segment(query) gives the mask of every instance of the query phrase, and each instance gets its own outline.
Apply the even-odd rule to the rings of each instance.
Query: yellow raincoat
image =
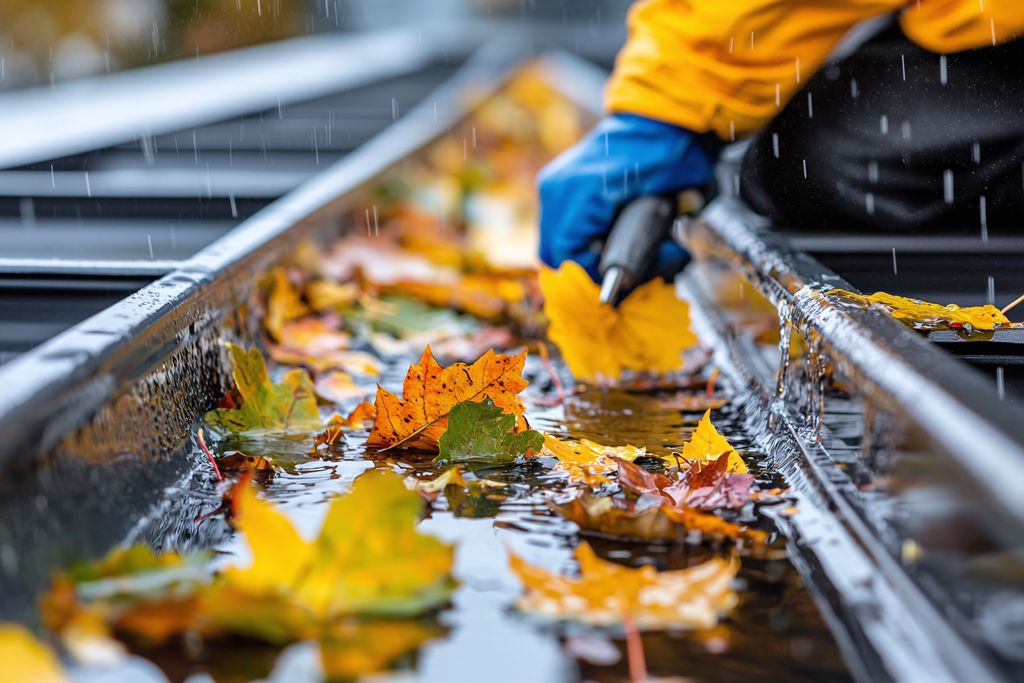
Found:
[[[832,49],[855,24],[873,17],[898,11],[901,29],[915,43],[933,52],[953,52],[1004,42],[1024,34],[1024,0],[646,0],[637,4],[630,13],[628,42],[620,53],[605,97],[611,112],[638,114],[678,125],[697,132],[713,131],[723,140],[733,140],[757,129],[770,120],[824,61]]]

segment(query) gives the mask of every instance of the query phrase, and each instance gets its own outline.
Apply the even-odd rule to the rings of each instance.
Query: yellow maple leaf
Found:
[[[567,473],[570,478],[592,487],[597,487],[610,481],[605,475],[617,471],[618,467],[616,458],[630,462],[646,454],[645,448],[628,445],[617,447],[607,446],[585,439],[561,440],[549,434],[544,434],[545,441],[542,454],[555,457],[559,460],[558,468]]]
[[[4,681],[11,683],[66,683],[69,679],[65,676],[55,655],[48,647],[39,641],[23,626],[10,623],[0,624],[0,659],[3,663]]]
[[[416,616],[445,602],[452,588],[453,549],[436,538],[419,533],[416,528],[424,503],[418,493],[407,490],[398,474],[374,469],[356,479],[351,493],[333,500],[316,540],[306,541],[283,513],[271,504],[257,498],[254,489],[244,488],[236,496],[236,522],[249,547],[253,558],[248,568],[229,567],[204,601],[204,612],[220,628],[275,640],[283,640],[283,634],[302,635],[309,624],[320,624],[348,616]],[[266,618],[255,619],[254,611]]]
[[[600,559],[586,542],[581,544],[574,553],[580,567],[580,578],[571,579],[532,565],[514,555],[510,559],[511,567],[527,589],[517,604],[521,610],[552,618],[577,621],[598,626],[621,624],[625,616],[632,617],[639,629],[654,630],[673,628],[710,629],[737,604],[738,598],[732,586],[739,564],[736,559],[715,558],[686,569],[659,572],[650,565],[630,568]]]
[[[747,473],[748,469],[744,461],[726,439],[717,430],[710,420],[710,409],[705,412],[689,440],[684,446],[682,455],[686,460],[699,462],[711,460],[715,460],[719,457],[729,457],[727,472],[742,474]]]
[[[455,363],[445,368],[436,362],[428,345],[419,362],[410,366],[404,381],[402,399],[379,386],[375,402],[376,415],[373,427],[366,444],[375,447],[392,447],[399,446],[437,451],[439,438],[446,431],[448,415],[457,404],[464,401],[479,401],[489,398],[506,413],[521,416],[526,409],[517,396],[529,383],[521,376],[527,352],[512,356],[502,355],[489,350],[471,365]]]
[[[991,330],[1000,325],[1009,325],[1010,321],[1001,311],[991,304],[981,306],[961,307],[955,304],[942,305],[930,302],[879,292],[869,295],[858,294],[842,289],[835,288],[827,292],[832,295],[838,295],[846,299],[869,305],[879,305],[897,319],[918,329],[948,328],[951,324],[968,325],[977,330]]]
[[[544,311],[549,321],[548,336],[559,348],[572,374],[582,380],[616,379],[626,370],[642,372],[665,373],[681,369],[683,365],[682,352],[695,344],[697,340],[689,326],[689,304],[676,297],[674,285],[656,279],[638,287],[616,308],[600,304],[598,287],[578,264],[567,260],[557,271],[545,268],[539,274],[540,286],[545,299]]]

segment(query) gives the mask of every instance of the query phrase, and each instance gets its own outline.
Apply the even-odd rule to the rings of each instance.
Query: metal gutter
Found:
[[[1007,586],[976,570],[987,558],[1011,573],[1020,569],[1024,521],[1024,421],[1018,413],[1000,402],[991,382],[917,333],[876,310],[840,304],[822,295],[833,287],[853,289],[850,284],[806,254],[791,249],[785,237],[767,231],[763,221],[732,196],[714,201],[684,240],[697,259],[685,278],[702,334],[712,342],[718,364],[737,386],[749,387],[752,395],[744,410],[761,443],[799,497],[799,514],[782,524],[792,527],[794,561],[811,572],[804,576],[812,587],[834,586],[836,595],[825,603],[845,627],[849,661],[871,662],[873,652],[881,671],[862,671],[860,679],[929,680],[1003,680],[1022,657],[978,625],[999,602],[1006,602]],[[725,272],[744,277],[776,308],[783,343],[769,359],[738,320],[739,305],[721,301],[717,285]],[[801,359],[790,360],[788,334],[799,335],[808,349]],[[826,366],[847,393],[826,390]],[[996,618],[1012,620],[1010,612]]]

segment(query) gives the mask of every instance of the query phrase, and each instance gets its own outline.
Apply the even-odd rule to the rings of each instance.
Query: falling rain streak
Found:
[[[985,195],[981,195],[979,199],[979,215],[981,238],[983,242],[987,242],[989,238],[988,230],[987,211],[987,200]]]

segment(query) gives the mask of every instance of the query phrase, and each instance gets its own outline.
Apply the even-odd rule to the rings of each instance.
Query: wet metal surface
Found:
[[[562,480],[541,463],[487,471],[487,478],[508,483],[509,498],[493,505],[459,507],[452,511],[442,498],[429,512],[420,529],[457,545],[455,574],[461,584],[451,603],[437,618],[447,633],[426,645],[407,671],[411,681],[477,681],[483,671],[488,680],[513,682],[620,681],[629,678],[622,634],[554,625],[523,616],[511,609],[521,588],[506,564],[508,551],[551,570],[573,571],[572,550],[577,542],[577,527],[552,512],[546,502],[562,488]],[[741,604],[720,627],[708,632],[653,633],[643,636],[649,671],[656,676],[683,676],[692,681],[848,681],[850,675],[812,598],[779,544],[773,559],[743,558],[739,575]],[[437,475],[427,455],[368,455],[362,443],[367,432],[355,431],[323,458],[309,458],[307,440],[221,441],[213,447],[222,451],[240,448],[253,455],[271,455],[286,468],[265,485],[265,497],[281,505],[303,534],[316,533],[330,497],[348,491],[354,478],[371,467],[387,467],[421,478]],[[679,448],[701,415],[663,407],[659,395],[590,390],[572,398],[566,407],[546,407],[535,399],[551,384],[546,372],[532,356],[525,372],[533,385],[526,391],[527,414],[533,426],[554,433],[601,440],[605,443],[644,445],[656,453]],[[222,503],[201,452],[192,449],[193,475],[169,495],[169,506],[137,531],[137,537],[163,549],[187,550],[215,543],[225,561],[246,557],[246,549],[218,515],[196,523],[189,521],[215,510]],[[651,564],[665,570],[689,566],[728,550],[677,544],[664,545],[590,539],[601,556],[629,565]],[[744,436],[741,416],[728,407],[717,413],[716,424],[745,455],[765,486],[780,483],[757,464],[764,459]],[[154,657],[172,678],[184,673],[231,668],[232,647],[217,647],[204,654],[204,664],[188,664],[178,654],[156,653]],[[563,646],[566,638],[594,637],[616,652],[617,663],[602,666],[573,658]],[[310,680],[294,670],[284,673],[275,648],[257,649],[255,659],[277,669],[276,680]],[[399,389],[410,358],[388,360],[383,381],[385,388]],[[296,651],[315,669],[316,653]]]
[[[1023,662],[1019,590],[1021,519],[1019,490],[1024,483],[1021,420],[997,396],[999,388],[913,332],[876,311],[831,303],[823,293],[849,284],[807,256],[789,251],[784,241],[761,230],[756,219],[728,198],[706,213],[707,223],[696,227],[689,242],[702,262],[688,274],[689,290],[704,304],[697,307],[724,373],[753,390],[745,406],[748,422],[794,488],[814,504],[812,510],[832,509],[834,514],[819,518],[801,515],[793,519],[798,548],[807,548],[808,571],[816,563],[828,579],[820,582],[805,571],[807,581],[837,590],[836,617],[849,623],[850,645],[899,679],[926,674],[933,680],[999,680]],[[755,339],[773,325],[782,341],[773,353]],[[735,285],[745,278],[755,285],[735,295]],[[1000,568],[981,572],[980,565]]]

